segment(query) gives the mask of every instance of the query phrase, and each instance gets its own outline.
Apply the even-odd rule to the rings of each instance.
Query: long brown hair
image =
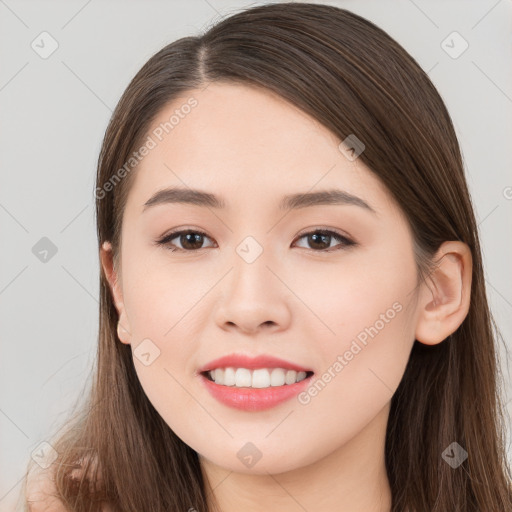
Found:
[[[96,199],[98,244],[111,241],[116,257],[119,253],[122,214],[136,169],[118,173],[147,135],[151,122],[166,104],[192,90],[217,81],[256,86],[273,91],[320,122],[342,140],[353,133],[366,145],[359,157],[385,185],[405,213],[413,232],[420,277],[427,276],[432,257],[443,241],[460,240],[470,247],[473,262],[470,310],[461,326],[442,343],[429,347],[415,341],[402,381],[392,398],[385,445],[386,466],[392,493],[392,512],[511,511],[510,471],[505,454],[505,425],[500,392],[496,340],[500,337],[488,307],[477,228],[459,146],[450,115],[430,79],[413,58],[383,30],[358,15],[334,6],[292,2],[259,6],[241,11],[215,24],[198,37],[184,37],[159,50],[136,74],[121,98],[107,128],[98,161]],[[51,443],[59,454],[53,465],[57,495],[73,511],[97,510],[102,499],[115,510],[140,512],[207,511],[213,496],[199,464],[198,454],[178,438],[152,406],[138,381],[130,347],[118,341],[116,328],[118,317],[106,276],[100,273],[99,343],[94,378],[86,403],[74,414],[67,430]],[[455,441],[468,452],[468,458],[456,469],[445,462],[441,453]],[[82,467],[81,478],[73,478],[72,469]]]

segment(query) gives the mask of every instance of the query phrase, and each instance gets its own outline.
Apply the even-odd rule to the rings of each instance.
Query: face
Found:
[[[114,295],[124,330],[120,340],[131,345],[136,371],[149,400],[174,432],[206,461],[237,472],[278,473],[309,465],[354,441],[386,408],[403,375],[414,340],[416,271],[411,230],[389,193],[359,158],[351,159],[338,147],[341,141],[315,120],[270,92],[249,87],[216,83],[190,92],[163,109],[148,133],[155,143],[138,166],[123,215],[119,286]],[[211,361],[230,354],[273,356],[314,373],[287,398],[263,408],[262,401],[272,399],[268,388],[252,389],[265,397],[252,402],[253,408],[241,408],[221,400],[210,393],[211,384],[198,372]],[[168,201],[143,206],[158,192],[171,186],[214,194],[224,205]],[[335,189],[344,192],[339,202],[301,202],[306,194]],[[161,129],[177,109],[184,113],[167,133]],[[299,201],[281,208],[283,197],[298,194]],[[280,375],[268,361],[257,368],[269,368],[278,382]],[[245,460],[245,454],[261,457],[253,466]],[[271,386],[281,398],[287,384]],[[182,108],[191,96],[197,102],[193,108]],[[229,387],[213,383],[216,389]]]

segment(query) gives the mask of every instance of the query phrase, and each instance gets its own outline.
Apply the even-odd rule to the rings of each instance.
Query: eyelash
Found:
[[[357,243],[351,239],[333,230],[321,229],[317,229],[302,234],[296,239],[298,240],[312,234],[317,234],[330,236],[341,243],[340,248],[320,249],[321,250],[310,249],[308,250],[318,253],[328,253],[343,249],[357,245]],[[187,229],[183,230],[177,230],[168,234],[156,241],[156,245],[167,247],[173,252],[192,253],[207,249],[207,248],[194,249],[190,250],[184,249],[174,246],[174,244],[170,244],[170,241],[183,234],[198,234],[208,238],[210,238],[207,234],[201,231],[192,229]]]

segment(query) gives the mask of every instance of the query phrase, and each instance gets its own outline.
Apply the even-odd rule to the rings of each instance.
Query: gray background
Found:
[[[1,156],[0,221],[2,240],[0,286],[1,343],[0,372],[0,510],[14,510],[28,458],[35,448],[59,427],[87,382],[96,352],[99,266],[94,218],[94,176],[99,147],[111,112],[131,77],[154,52],[173,40],[196,33],[222,17],[259,2],[208,0],[166,1],[42,1],[0,0],[0,53]],[[480,229],[490,303],[507,345],[512,338],[511,236],[512,212],[512,121],[512,47],[512,1],[381,1],[321,1],[347,8],[375,22],[403,45],[429,74],[447,104],[461,144]],[[441,44],[455,30],[469,43],[468,49],[457,58],[450,57]],[[58,44],[57,51],[43,59],[31,46],[33,41],[41,47],[40,33],[46,30]],[[32,250],[46,236],[58,250],[43,263]],[[511,381],[504,351],[502,346],[504,393],[512,399]],[[461,48],[460,41],[448,41],[454,52]],[[50,39],[45,40],[44,49],[50,49]],[[508,414],[512,413],[512,402],[507,403]]]

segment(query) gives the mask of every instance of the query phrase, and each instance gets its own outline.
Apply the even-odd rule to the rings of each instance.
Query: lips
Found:
[[[200,373],[204,373],[217,368],[224,368],[229,367],[253,369],[264,368],[280,368],[294,370],[298,372],[303,371],[313,373],[311,369],[286,360],[263,354],[255,357],[242,354],[231,354],[211,361],[197,370]]]
[[[267,410],[289,401],[294,397],[305,390],[310,384],[311,380],[311,376],[293,384],[265,388],[233,387],[221,385],[207,379],[202,373],[199,380],[212,397],[216,399],[222,405],[245,412],[254,412]]]

